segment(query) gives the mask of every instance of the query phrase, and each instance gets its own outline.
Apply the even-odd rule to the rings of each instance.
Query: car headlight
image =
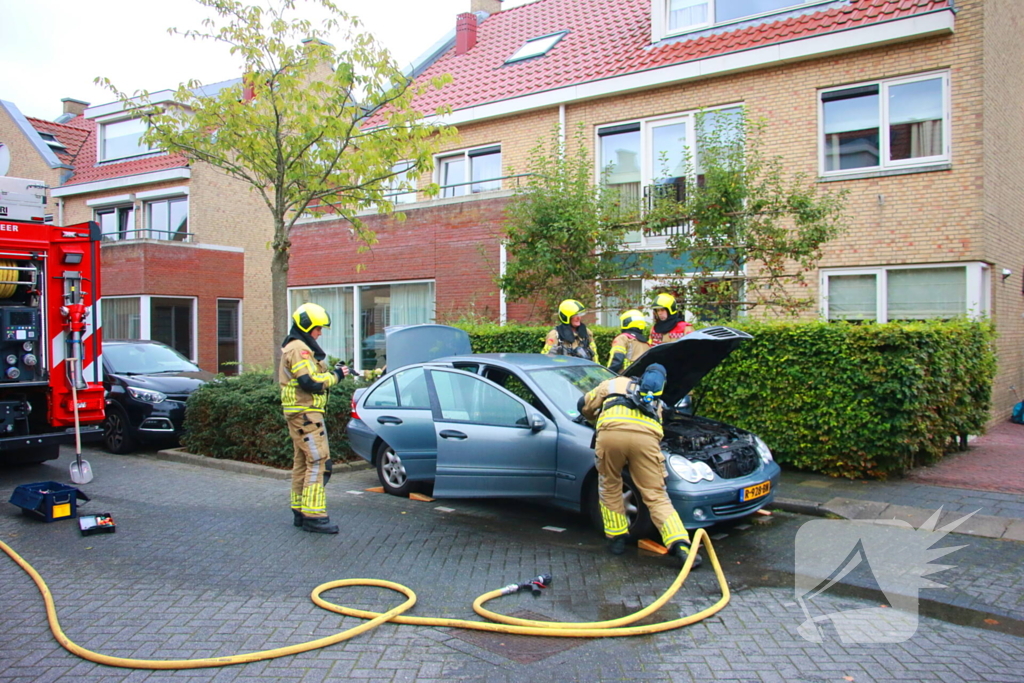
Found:
[[[130,395],[137,400],[142,402],[156,404],[162,402],[167,399],[166,395],[158,391],[143,389],[129,386],[127,388]]]
[[[754,445],[763,463],[767,464],[773,461],[773,456],[769,448],[761,438],[755,435],[754,438]]]
[[[692,483],[696,483],[704,479],[708,481],[712,481],[714,477],[714,473],[707,464],[699,461],[695,462],[679,455],[671,455],[668,459],[669,466],[675,474],[686,481]]]

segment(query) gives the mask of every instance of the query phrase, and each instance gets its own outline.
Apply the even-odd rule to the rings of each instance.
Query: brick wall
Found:
[[[11,163],[5,175],[12,177],[40,180],[52,187],[59,183],[61,169],[52,169],[27,138],[8,113],[5,108],[0,107],[0,142],[5,145],[10,153]],[[46,209],[47,213],[56,213],[55,206],[51,199]]]

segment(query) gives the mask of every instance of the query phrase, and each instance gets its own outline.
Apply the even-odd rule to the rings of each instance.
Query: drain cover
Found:
[[[463,641],[519,663],[530,664],[579,646],[585,643],[588,639],[582,638],[544,637],[516,635],[461,629],[452,629],[451,633]],[[515,618],[542,621],[552,621],[551,617],[526,610],[522,610],[509,614]]]

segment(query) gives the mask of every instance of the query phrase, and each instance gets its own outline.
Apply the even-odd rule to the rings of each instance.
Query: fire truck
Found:
[[[84,443],[102,439],[105,403],[102,379],[100,301],[100,229],[94,221],[60,228],[44,222],[45,185],[37,181],[0,176],[0,464],[33,463],[58,458],[60,444],[74,445],[76,426]]]

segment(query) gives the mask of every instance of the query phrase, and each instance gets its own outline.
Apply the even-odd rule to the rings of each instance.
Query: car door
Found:
[[[358,412],[363,422],[391,447],[400,458],[409,479],[415,481],[429,480],[433,478],[437,452],[435,433],[426,375],[423,366],[416,366],[399,371],[385,378],[363,397]]]
[[[437,449],[437,466],[434,493],[439,496],[466,497],[552,497],[554,492],[558,432],[556,425],[519,398],[483,378],[453,369],[431,368],[429,372],[437,401],[434,419]]]

